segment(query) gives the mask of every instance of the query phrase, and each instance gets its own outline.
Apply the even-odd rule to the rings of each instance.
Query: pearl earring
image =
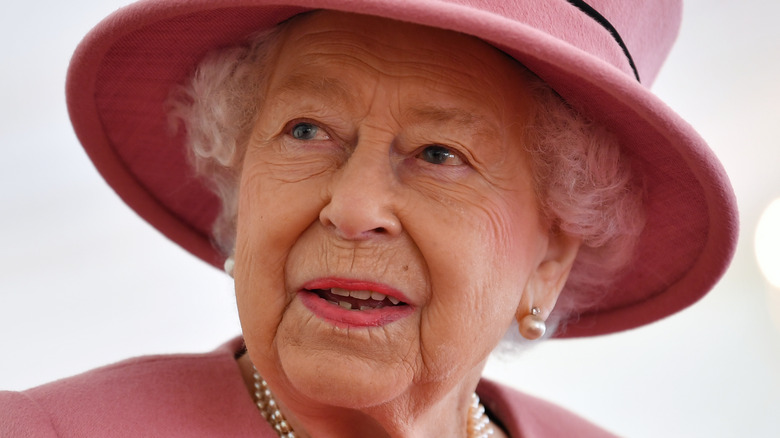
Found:
[[[225,260],[224,265],[224,271],[232,278],[233,276],[233,272],[235,263],[234,258],[231,256]]]
[[[519,333],[525,338],[529,340],[535,340],[541,338],[544,334],[546,330],[546,323],[539,315],[542,311],[537,307],[533,307],[528,315],[524,316],[519,323]]]

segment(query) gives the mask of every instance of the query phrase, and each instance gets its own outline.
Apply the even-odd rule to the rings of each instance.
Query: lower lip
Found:
[[[315,293],[304,290],[298,292],[298,296],[307,308],[318,317],[338,327],[346,328],[357,327],[377,327],[386,325],[410,315],[413,311],[412,307],[408,305],[394,306],[389,306],[381,308],[366,310],[349,310],[330,303]]]

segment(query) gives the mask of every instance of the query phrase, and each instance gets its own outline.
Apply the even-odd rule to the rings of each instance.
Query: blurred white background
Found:
[[[64,102],[64,78],[69,57],[83,34],[125,0],[5,2],[0,20],[0,206],[0,389],[20,390],[121,359],[143,354],[208,351],[240,332],[229,278],[182,251],[136,217],[102,181],[80,148],[69,125]],[[780,25],[780,3],[760,0],[738,1],[694,0],[687,2],[681,36],[654,89],[710,142],[731,176],[741,206],[741,241],[732,267],[714,291],[694,307],[651,326],[616,335],[583,340],[549,341],[511,361],[495,360],[488,365],[487,375],[562,405],[626,437],[774,437],[780,435],[780,290],[771,288],[756,268],[753,237],[760,212],[780,193]]]

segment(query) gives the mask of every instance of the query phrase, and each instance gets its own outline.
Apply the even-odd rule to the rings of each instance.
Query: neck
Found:
[[[467,437],[467,424],[472,395],[480,376],[482,365],[474,373],[455,385],[444,383],[429,384],[422,387],[416,386],[402,396],[381,405],[358,408],[348,408],[327,405],[299,397],[284,388],[271,387],[280,409],[295,432],[295,436],[309,438],[313,435],[326,438],[345,438],[370,436],[387,438],[440,436]],[[239,361],[248,390],[254,394],[254,381],[251,361],[246,354]],[[494,437],[505,436],[497,429]]]

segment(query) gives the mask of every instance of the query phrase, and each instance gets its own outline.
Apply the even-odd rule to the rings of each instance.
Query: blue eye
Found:
[[[291,134],[293,138],[300,140],[310,140],[315,139],[319,131],[319,127],[311,123],[307,123],[303,122],[295,125],[292,129]]]
[[[464,164],[463,160],[456,154],[446,147],[438,145],[433,145],[425,147],[419,154],[418,157],[432,164],[441,165],[450,165],[452,166]]]

